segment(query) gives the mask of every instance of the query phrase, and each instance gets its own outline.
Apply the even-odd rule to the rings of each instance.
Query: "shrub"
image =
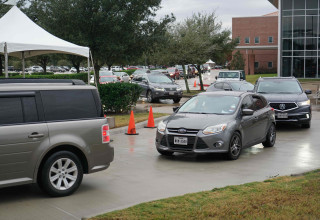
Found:
[[[112,83],[110,84],[103,84],[98,86],[100,94],[101,101],[104,106],[104,110],[108,112],[123,113],[130,111],[131,107],[131,106],[135,106],[137,102],[142,91],[142,89],[139,85],[135,84],[127,83]]]
[[[77,74],[65,74],[47,75],[32,75],[26,74],[25,76],[26,78],[41,79],[77,79],[82,80],[86,83],[88,83],[88,74],[86,73],[81,73]],[[18,75],[14,76],[9,76],[9,78],[23,78],[23,76],[21,75]],[[0,77],[0,78],[4,78],[5,77]]]
[[[52,72],[45,72],[47,73],[43,72],[34,72],[30,75],[54,75],[54,73]]]

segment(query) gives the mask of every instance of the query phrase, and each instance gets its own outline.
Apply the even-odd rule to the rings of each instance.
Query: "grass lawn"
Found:
[[[204,91],[194,90],[190,90],[190,93],[187,93],[187,90],[184,90],[183,93],[183,97],[191,97],[198,94],[202,92],[206,92]]]
[[[276,74],[256,74],[254,75],[246,75],[246,81],[251,82],[249,83],[255,84],[256,80],[261,77],[274,77],[278,75]]]
[[[130,117],[130,114],[118,114],[120,115],[110,114],[112,115],[107,115],[107,117],[113,117],[115,118],[115,122],[116,128],[126,126],[128,126]],[[144,121],[148,120],[149,114],[149,113],[145,112],[147,113],[135,113],[134,115],[135,123],[143,122]],[[168,115],[169,114],[159,113],[153,113],[154,118],[157,118]]]
[[[320,170],[316,170],[305,175],[292,177],[287,176],[270,179],[263,182],[255,182],[237,186],[230,186],[213,190],[160,200],[141,204],[122,210],[112,212],[92,218],[91,220],[104,219],[104,220],[117,219],[125,220],[174,219],[256,219],[320,219]]]

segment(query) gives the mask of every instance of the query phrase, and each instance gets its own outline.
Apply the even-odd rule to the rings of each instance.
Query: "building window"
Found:
[[[254,62],[254,68],[257,69],[259,68],[259,62]]]
[[[240,37],[238,37],[236,38],[235,39],[236,44],[240,44]]]
[[[268,43],[273,43],[273,38],[274,37],[270,36],[268,38]]]
[[[273,68],[273,62],[268,62],[268,68],[271,69]]]
[[[259,44],[260,42],[260,37],[255,37],[255,44]]]
[[[246,37],[245,40],[245,44],[250,44],[250,37]]]

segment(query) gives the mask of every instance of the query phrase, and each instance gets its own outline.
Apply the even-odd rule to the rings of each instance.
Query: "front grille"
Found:
[[[195,135],[200,131],[196,129],[185,129],[186,131],[187,132],[183,134],[188,134]],[[178,132],[180,128],[167,128],[170,133],[180,134],[182,134]]]
[[[165,90],[170,92],[171,91],[176,91],[176,88],[165,88]]]
[[[171,135],[168,135],[168,139],[169,147],[173,149],[180,150],[189,150],[189,151],[193,150],[193,148],[195,141],[196,137],[193,137],[187,136],[188,140],[188,144],[186,145],[175,145],[174,142],[174,138],[176,135],[175,136]],[[179,136],[182,137],[187,137],[185,136]]]
[[[206,149],[209,147],[207,145],[202,139],[198,138],[196,146],[197,149]]]
[[[270,106],[276,110],[281,111],[288,111],[294,109],[298,107],[296,103],[269,103]]]

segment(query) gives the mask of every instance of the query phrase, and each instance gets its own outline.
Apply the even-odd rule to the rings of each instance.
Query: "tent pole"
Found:
[[[94,68],[94,64],[92,54],[90,50],[89,52],[91,59],[93,69],[94,77],[95,84],[96,88],[98,88],[97,83],[96,76]]]
[[[23,78],[25,78],[25,55],[23,50],[22,52],[22,66]]]
[[[5,78],[9,78],[8,71],[8,58],[7,47],[7,43],[4,44],[4,49],[5,63]]]

